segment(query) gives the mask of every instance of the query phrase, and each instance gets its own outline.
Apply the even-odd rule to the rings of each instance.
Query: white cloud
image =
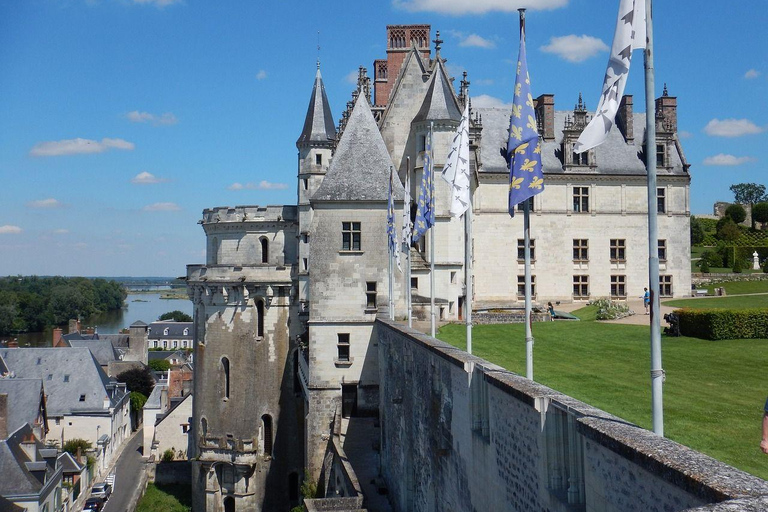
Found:
[[[462,39],[458,46],[465,47],[475,47],[489,49],[496,47],[496,43],[479,35],[475,34],[470,34]]]
[[[472,107],[485,108],[493,107],[498,108],[503,108],[507,109],[511,111],[512,103],[504,103],[504,101],[498,98],[489,95],[483,94],[484,95],[472,96]]]
[[[705,158],[702,164],[709,166],[736,166],[755,161],[756,159],[752,157],[738,157],[728,154],[721,153],[717,155]]]
[[[689,139],[693,137],[693,135],[692,133],[688,131],[682,130],[683,131],[679,131],[678,134],[679,138],[684,139]]]
[[[256,75],[256,79],[260,81],[265,79],[266,77],[267,79],[267,73],[266,71],[262,69],[263,70],[259,70]]]
[[[157,7],[161,8],[178,3],[181,3],[181,0],[131,0],[136,4],[144,4],[153,5]]]
[[[126,118],[130,121],[136,123],[150,123],[154,125],[173,125],[179,121],[173,113],[168,112],[158,115],[146,112],[134,111],[126,113]]]
[[[22,232],[22,229],[20,227],[12,225],[2,225],[4,226],[0,226],[0,234],[17,234]]]
[[[704,132],[711,136],[730,137],[738,137],[751,134],[762,133],[765,129],[756,125],[752,122],[746,119],[724,119],[726,120],[711,119],[704,128]]]
[[[35,145],[30,151],[30,156],[55,156],[81,154],[101,153],[110,149],[133,150],[135,146],[133,143],[117,138],[104,138],[100,141],[79,138],[66,140],[41,142]]]
[[[251,182],[244,184],[238,183],[236,182],[226,188],[234,191],[247,189],[250,190],[283,190],[288,188],[288,185],[283,183],[274,183],[263,180],[258,183],[251,183]]]
[[[753,79],[758,78],[761,74],[760,72],[754,69],[750,69],[745,73],[744,78],[747,79]]]
[[[57,229],[53,231],[53,234],[60,235],[70,234],[68,233],[71,232],[67,229]]]
[[[491,79],[480,79],[474,78],[476,79],[470,80],[471,84],[478,85],[493,85],[495,80]]]
[[[422,12],[426,11],[456,15],[465,14],[481,14],[493,11],[506,12],[513,12],[524,7],[533,10],[547,10],[556,9],[567,5],[569,0],[475,0],[471,1],[463,0],[393,0],[392,4],[397,8],[415,12]]]
[[[549,44],[539,48],[546,53],[552,53],[570,62],[581,62],[590,58],[604,51],[608,51],[609,47],[601,40],[591,36],[583,35],[579,36],[575,35],[566,35],[568,36],[554,37],[551,38]]]
[[[159,178],[148,172],[144,171],[131,178],[131,183],[143,185],[144,184],[156,184],[161,183],[169,181],[164,178]]]
[[[28,202],[26,206],[30,208],[41,209],[52,209],[64,207],[65,205],[61,202],[56,199],[52,198],[47,198],[49,199],[36,200]]]
[[[358,70],[356,70],[349,72],[344,78],[345,82],[352,84],[357,84],[357,82],[359,74]]]
[[[182,209],[175,203],[171,202],[158,202],[144,207],[143,211],[149,212],[170,211],[178,211]]]

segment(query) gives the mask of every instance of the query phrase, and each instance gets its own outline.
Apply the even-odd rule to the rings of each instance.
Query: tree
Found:
[[[752,208],[752,218],[753,222],[760,222],[763,226],[764,229],[766,223],[768,223],[768,202],[761,202],[756,204]]]
[[[742,205],[738,204],[732,204],[726,208],[725,212],[725,216],[731,218],[735,224],[739,224],[743,222],[746,218],[746,211]]]
[[[156,372],[167,372],[171,366],[170,362],[165,359],[152,359],[148,364],[151,369]]]
[[[167,320],[171,320],[177,322],[192,322],[193,320],[191,316],[183,312],[178,310],[173,311],[164,313],[160,316],[158,320],[162,321]]]
[[[148,399],[146,396],[141,393],[133,390],[130,394],[130,398],[131,410],[135,412],[140,412]]]
[[[129,391],[134,392],[138,392],[145,396],[149,396],[154,388],[155,382],[148,367],[146,367],[127,370],[117,375],[116,380],[125,383]]]
[[[758,203],[768,200],[765,186],[753,183],[742,183],[729,186],[734,195],[736,203],[747,204],[751,207]],[[752,229],[755,229],[755,220],[752,216]]]
[[[720,240],[729,241],[731,242],[737,240],[741,235],[741,231],[738,227],[733,221],[730,217],[726,217],[720,220],[726,220],[721,225],[719,221],[718,225],[717,236]]]
[[[702,243],[704,239],[704,232],[701,224],[698,219],[691,215],[690,220],[690,236],[692,245]]]
[[[71,439],[65,442],[62,447],[62,450],[69,453],[76,456],[79,448],[82,454],[91,449],[92,445],[89,441],[79,438],[74,438],[76,439]]]

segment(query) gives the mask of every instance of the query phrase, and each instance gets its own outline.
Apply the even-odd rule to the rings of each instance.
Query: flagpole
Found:
[[[466,321],[466,349],[469,354],[472,354],[472,271],[471,267],[472,257],[472,212],[471,189],[471,183],[470,181],[469,202],[468,208],[465,214],[465,284],[466,288],[465,295],[465,305],[466,311],[465,315]]]
[[[436,335],[435,301],[435,264],[434,257],[435,253],[434,246],[434,225],[430,227],[430,305],[431,327],[431,335],[434,339]],[[430,163],[432,176],[431,179],[431,201],[434,202],[434,149],[433,130],[433,122],[430,122]]]
[[[412,298],[411,275],[411,271],[410,244],[407,244],[406,251],[406,281],[405,285],[406,293],[406,303],[408,324],[409,328],[412,328]],[[405,183],[407,188],[405,196],[407,201],[410,196],[410,176],[411,170],[410,161],[410,157],[406,157],[406,178]],[[410,202],[408,205],[404,205],[404,210],[406,207],[410,213]]]
[[[645,150],[647,175],[648,217],[649,282],[651,303],[650,314],[652,409],[653,431],[660,436],[664,436],[663,419],[663,390],[664,372],[662,364],[659,306],[659,272],[656,188],[657,184],[655,155],[656,151],[654,77],[652,17],[652,0],[646,0],[646,46],[644,51],[645,73],[646,119],[646,146]]]

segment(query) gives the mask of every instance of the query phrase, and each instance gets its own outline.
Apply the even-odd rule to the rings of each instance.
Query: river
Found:
[[[90,326],[96,328],[99,333],[110,334],[117,333],[122,329],[127,328],[136,321],[140,320],[148,324],[156,320],[164,313],[176,310],[181,311],[192,316],[193,311],[192,302],[184,299],[160,299],[162,293],[140,293],[138,294],[129,294],[126,300],[126,306],[121,310],[112,311],[96,315],[81,322],[83,329]],[[42,347],[51,346],[52,338],[52,327],[41,332],[18,334],[17,338],[20,346],[33,346]],[[66,334],[68,327],[62,326]],[[4,336],[0,341],[6,340]]]

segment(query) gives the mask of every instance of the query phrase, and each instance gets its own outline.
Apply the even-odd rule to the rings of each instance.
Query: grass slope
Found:
[[[683,337],[662,339],[663,366],[667,375],[664,391],[665,436],[760,477],[768,480],[768,464],[759,448],[762,411],[768,389],[765,379],[765,370],[768,366],[768,340],[733,340],[716,342]],[[582,322],[534,323],[534,376],[537,381],[646,428],[651,429],[650,353],[649,328],[642,326],[606,324],[593,321],[595,309],[589,306],[576,312]],[[520,324],[476,326],[473,330],[473,353],[519,374],[525,374],[524,326]],[[460,348],[465,348],[465,325],[454,324],[442,327],[438,338]]]
[[[191,486],[187,485],[157,485],[149,482],[145,493],[137,505],[136,512],[190,512],[192,508],[191,505]]]
[[[714,288],[719,287],[723,287],[728,295],[736,295],[760,293],[768,293],[768,281],[763,280],[759,281],[734,281],[718,284],[708,285],[708,293],[714,293]]]
[[[733,296],[705,298],[684,299],[664,301],[662,305],[678,308],[705,309],[741,309],[768,308],[768,294],[764,295],[759,295]]]

